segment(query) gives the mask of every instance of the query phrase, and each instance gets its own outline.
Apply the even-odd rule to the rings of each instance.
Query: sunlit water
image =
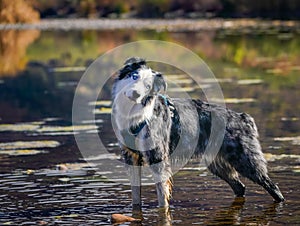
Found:
[[[110,124],[109,92],[103,94],[103,98],[96,103],[86,103],[86,107],[95,106],[96,126],[89,120],[82,120],[72,127],[71,120],[71,112],[74,90],[84,68],[65,68],[68,65],[75,66],[72,50],[68,55],[59,57],[50,51],[53,68],[43,53],[39,62],[46,62],[47,70],[41,64],[32,64],[27,70],[9,78],[3,77],[0,83],[0,200],[1,204],[0,215],[0,224],[13,225],[109,225],[111,214],[116,213],[131,215],[131,197],[129,185],[109,179],[114,167],[101,172],[84,161],[74,139],[74,133],[99,134],[110,153],[102,156],[100,160],[119,158],[115,137]],[[213,176],[195,159],[174,176],[174,191],[171,203],[171,225],[267,225],[300,224],[300,168],[299,137],[300,125],[298,100],[300,79],[295,68],[282,75],[278,75],[278,68],[258,70],[247,65],[223,62],[219,56],[213,56],[207,60],[218,79],[223,90],[227,106],[235,110],[250,113],[255,119],[259,129],[261,142],[268,164],[271,178],[279,185],[286,199],[283,204],[274,204],[271,197],[260,187],[245,179],[247,189],[245,201],[235,200],[231,190],[225,182]],[[154,36],[171,37],[197,51],[203,47],[200,41],[205,34],[159,33],[146,32],[131,34],[122,31],[111,43],[111,47],[119,43],[136,39],[135,35],[150,39]],[[164,217],[157,208],[155,186],[143,186],[143,225],[164,224]],[[90,47],[82,43],[83,39],[93,43],[93,37],[101,40],[101,31],[94,36],[89,33],[63,33],[62,41],[78,50],[77,43],[83,50]],[[177,93],[187,90],[191,97],[196,98],[200,92],[186,75],[170,75],[169,79],[176,80],[184,89],[180,90],[170,87],[170,92]],[[30,58],[36,61],[40,58],[36,55],[42,51],[36,46],[43,47],[61,34],[44,32],[34,45],[27,50]],[[212,39],[209,47],[214,50],[221,45],[230,43],[230,34],[223,34]],[[85,53],[93,50],[86,50],[78,64],[82,67],[83,59],[87,61],[96,56],[97,52]],[[267,40],[266,36],[251,36],[251,39]],[[109,43],[110,32],[104,32],[105,40]],[[63,58],[65,69],[58,67]],[[98,48],[104,50],[108,47],[103,44]],[[207,86],[212,81],[203,81]],[[125,173],[121,179],[128,177]],[[295,42],[293,38],[288,42]],[[237,39],[241,36],[231,38]],[[285,50],[281,49],[283,55]]]

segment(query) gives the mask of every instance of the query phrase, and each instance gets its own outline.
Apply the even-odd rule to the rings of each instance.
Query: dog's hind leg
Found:
[[[238,197],[244,197],[245,191],[245,185],[241,182],[235,169],[233,168],[229,165],[222,161],[218,161],[218,163],[215,161],[209,165],[208,168],[213,174],[219,177],[228,183],[233,190],[237,198]]]
[[[246,164],[241,168],[237,168],[237,170],[242,176],[246,177],[256,183],[260,185],[273,197],[276,202],[280,202],[284,201],[284,198],[279,188],[278,187],[268,176],[266,166],[262,167],[265,168],[264,170],[258,170],[262,168],[261,166],[248,164]],[[250,166],[250,167],[245,170],[244,167],[246,167],[245,165]],[[260,164],[262,164],[261,161]]]
[[[259,146],[257,146],[258,148],[254,152],[252,148],[250,153],[249,149],[248,151],[244,151],[239,153],[239,158],[237,159],[228,159],[229,162],[236,170],[238,172],[243,176],[262,186],[275,200],[276,202],[280,202],[284,201],[284,198],[277,185],[274,184],[271,180],[268,175],[267,164],[262,152],[261,151]]]

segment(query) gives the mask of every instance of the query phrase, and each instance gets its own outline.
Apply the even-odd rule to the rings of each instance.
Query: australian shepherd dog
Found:
[[[212,173],[228,183],[237,197],[243,197],[245,193],[245,185],[239,180],[239,175],[245,177],[262,186],[273,198],[277,202],[283,202],[284,198],[277,185],[272,182],[268,175],[267,166],[258,138],[257,128],[252,117],[245,113],[238,113],[218,105],[207,103],[198,99],[176,99],[166,96],[167,85],[162,74],[147,67],[145,59],[134,57],[127,60],[119,71],[114,83],[112,92],[113,100],[113,119],[124,160],[129,169],[131,181],[133,208],[141,208],[141,166],[149,166],[156,184],[158,203],[159,207],[168,207],[172,190],[172,172],[170,158],[181,139],[184,147],[189,150],[189,143],[197,143],[193,151],[204,159],[205,152],[211,132],[212,116],[216,117],[225,123],[224,132],[217,154],[207,167]]]

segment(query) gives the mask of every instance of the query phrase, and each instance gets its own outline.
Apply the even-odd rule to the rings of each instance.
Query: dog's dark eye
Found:
[[[139,77],[138,73],[134,72],[132,74],[131,72],[131,77],[133,80],[137,80]]]

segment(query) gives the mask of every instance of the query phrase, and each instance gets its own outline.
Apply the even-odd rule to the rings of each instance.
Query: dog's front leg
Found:
[[[132,193],[132,205],[133,211],[140,211],[141,209],[142,204],[141,201],[141,166],[129,166],[130,170],[129,170]]]
[[[172,190],[172,185],[171,168],[169,165],[168,161],[163,161],[158,164],[150,165],[153,175],[156,185],[156,187],[158,202],[159,207],[168,207],[171,196]]]
[[[138,213],[141,209],[142,204],[141,201],[141,178],[142,158],[140,154],[135,152],[130,149],[126,147],[122,150],[122,152],[125,162],[126,163],[127,163],[126,167],[129,175],[131,185],[132,193],[132,207],[135,212],[136,209]]]
[[[156,187],[157,193],[158,203],[159,207],[168,207],[171,195],[172,189],[172,183],[170,178],[165,181],[160,182],[156,183]]]

